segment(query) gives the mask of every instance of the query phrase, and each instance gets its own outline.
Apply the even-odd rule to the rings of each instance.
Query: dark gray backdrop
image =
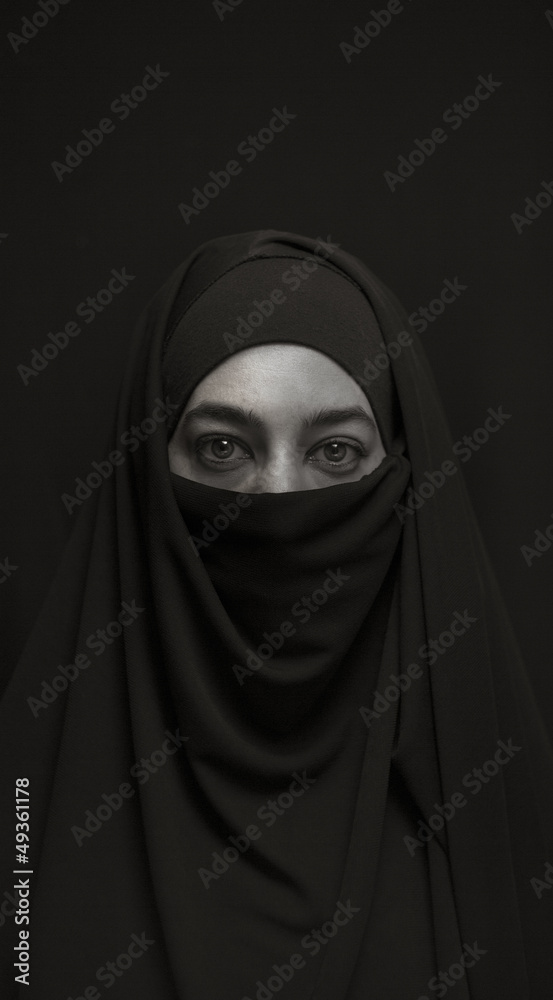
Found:
[[[553,547],[527,564],[520,549],[553,522],[552,463],[551,237],[553,214],[543,182],[553,182],[551,119],[553,11],[536,1],[410,0],[388,4],[316,0],[243,0],[239,5],[132,0],[113,3],[69,0],[55,12],[56,0],[17,0],[0,16],[7,113],[3,207],[0,222],[4,274],[2,524],[1,537],[4,673],[35,615],[73,521],[59,498],[107,454],[116,394],[136,316],[171,270],[203,240],[232,232],[271,227],[331,238],[361,257],[395,290],[410,314],[439,296],[446,278],[467,287],[420,335],[439,384],[455,441],[481,426],[489,409],[501,406],[512,418],[462,467],[544,714],[553,724],[553,677],[551,672]],[[24,379],[18,369],[72,319],[82,330],[38,375]],[[88,324],[75,315],[77,306],[123,268],[135,278]],[[242,171],[187,223],[178,209],[234,158]],[[439,127],[447,137],[404,181],[391,188],[384,176]],[[296,116],[250,163],[237,147],[269,124],[275,107]],[[114,127],[70,173],[52,167],[107,116]],[[114,100],[141,84],[149,66],[160,70],[158,86],[127,113],[110,110]],[[447,110],[474,94],[480,77],[494,81],[490,95],[464,119],[442,119]],[[357,53],[345,47],[369,20],[372,37]],[[511,217],[526,210],[536,218],[523,224]],[[541,190],[541,211],[528,205]]]

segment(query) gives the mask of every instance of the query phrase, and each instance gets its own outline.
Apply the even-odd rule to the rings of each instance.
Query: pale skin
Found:
[[[214,487],[245,493],[279,493],[315,489],[358,480],[376,469],[386,454],[371,405],[361,388],[341,366],[319,351],[299,345],[277,343],[246,348],[223,361],[197,385],[187,403],[169,444],[169,465],[173,472],[188,479]]]

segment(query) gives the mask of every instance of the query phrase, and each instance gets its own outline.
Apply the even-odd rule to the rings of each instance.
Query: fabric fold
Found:
[[[318,240],[267,230],[210,241],[191,255],[166,282],[139,322],[119,399],[113,442],[151,416],[162,397],[173,418],[159,422],[83,505],[55,581],[0,707],[2,773],[1,893],[14,894],[13,794],[16,778],[28,777],[32,804],[31,868],[31,985],[16,984],[12,960],[19,927],[10,917],[0,929],[0,955],[5,997],[47,1000],[82,995],[88,987],[107,988],[108,964],[127,954],[112,975],[120,997],[190,1000],[205,996],[244,1000],[280,994],[290,1000],[364,1000],[370,994],[393,1000],[431,996],[451,970],[457,997],[543,1000],[551,985],[552,894],[537,898],[530,883],[553,858],[553,768],[551,752],[458,469],[414,511],[401,504],[406,489],[451,457],[451,439],[425,357],[395,297],[360,261],[335,246],[323,260]],[[249,494],[241,507],[236,494],[178,478],[168,469],[168,437],[194,385],[230,353],[223,336],[253,300],[264,301],[293,262],[307,262],[306,278],[242,346],[289,341],[322,350],[353,376],[372,404],[388,453],[379,468],[357,482],[291,494]],[[303,322],[326,288],[335,304],[316,325]]]

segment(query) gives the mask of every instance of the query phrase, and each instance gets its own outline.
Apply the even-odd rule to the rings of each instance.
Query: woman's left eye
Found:
[[[363,449],[358,445],[338,440],[333,440],[320,445],[313,451],[308,460],[340,468],[348,468],[358,462],[364,454]],[[314,458],[318,453],[322,453],[322,458]]]

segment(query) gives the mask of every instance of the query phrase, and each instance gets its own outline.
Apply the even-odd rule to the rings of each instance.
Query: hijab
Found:
[[[0,931],[6,996],[75,997],[115,986],[121,997],[267,999],[279,993],[294,1000],[360,1000],[373,992],[391,1000],[439,995],[455,983],[458,998],[540,998],[551,981],[552,902],[533,888],[551,859],[553,766],[549,746],[459,472],[442,472],[453,451],[428,365],[396,299],[360,261],[330,243],[270,230],[217,239],[201,246],[175,272],[143,313],[132,348],[101,486],[87,476],[75,527],[59,572],[0,707],[4,749],[3,816],[12,816],[15,779],[27,778],[31,821],[30,862],[14,864],[14,838],[7,836],[2,853],[6,906],[19,878],[30,883],[30,985],[15,982],[14,956],[21,928],[10,916]],[[279,341],[322,350],[365,389],[387,452],[379,467],[356,482],[287,494],[239,494],[193,482],[170,472],[166,444],[195,385],[234,350]]]

